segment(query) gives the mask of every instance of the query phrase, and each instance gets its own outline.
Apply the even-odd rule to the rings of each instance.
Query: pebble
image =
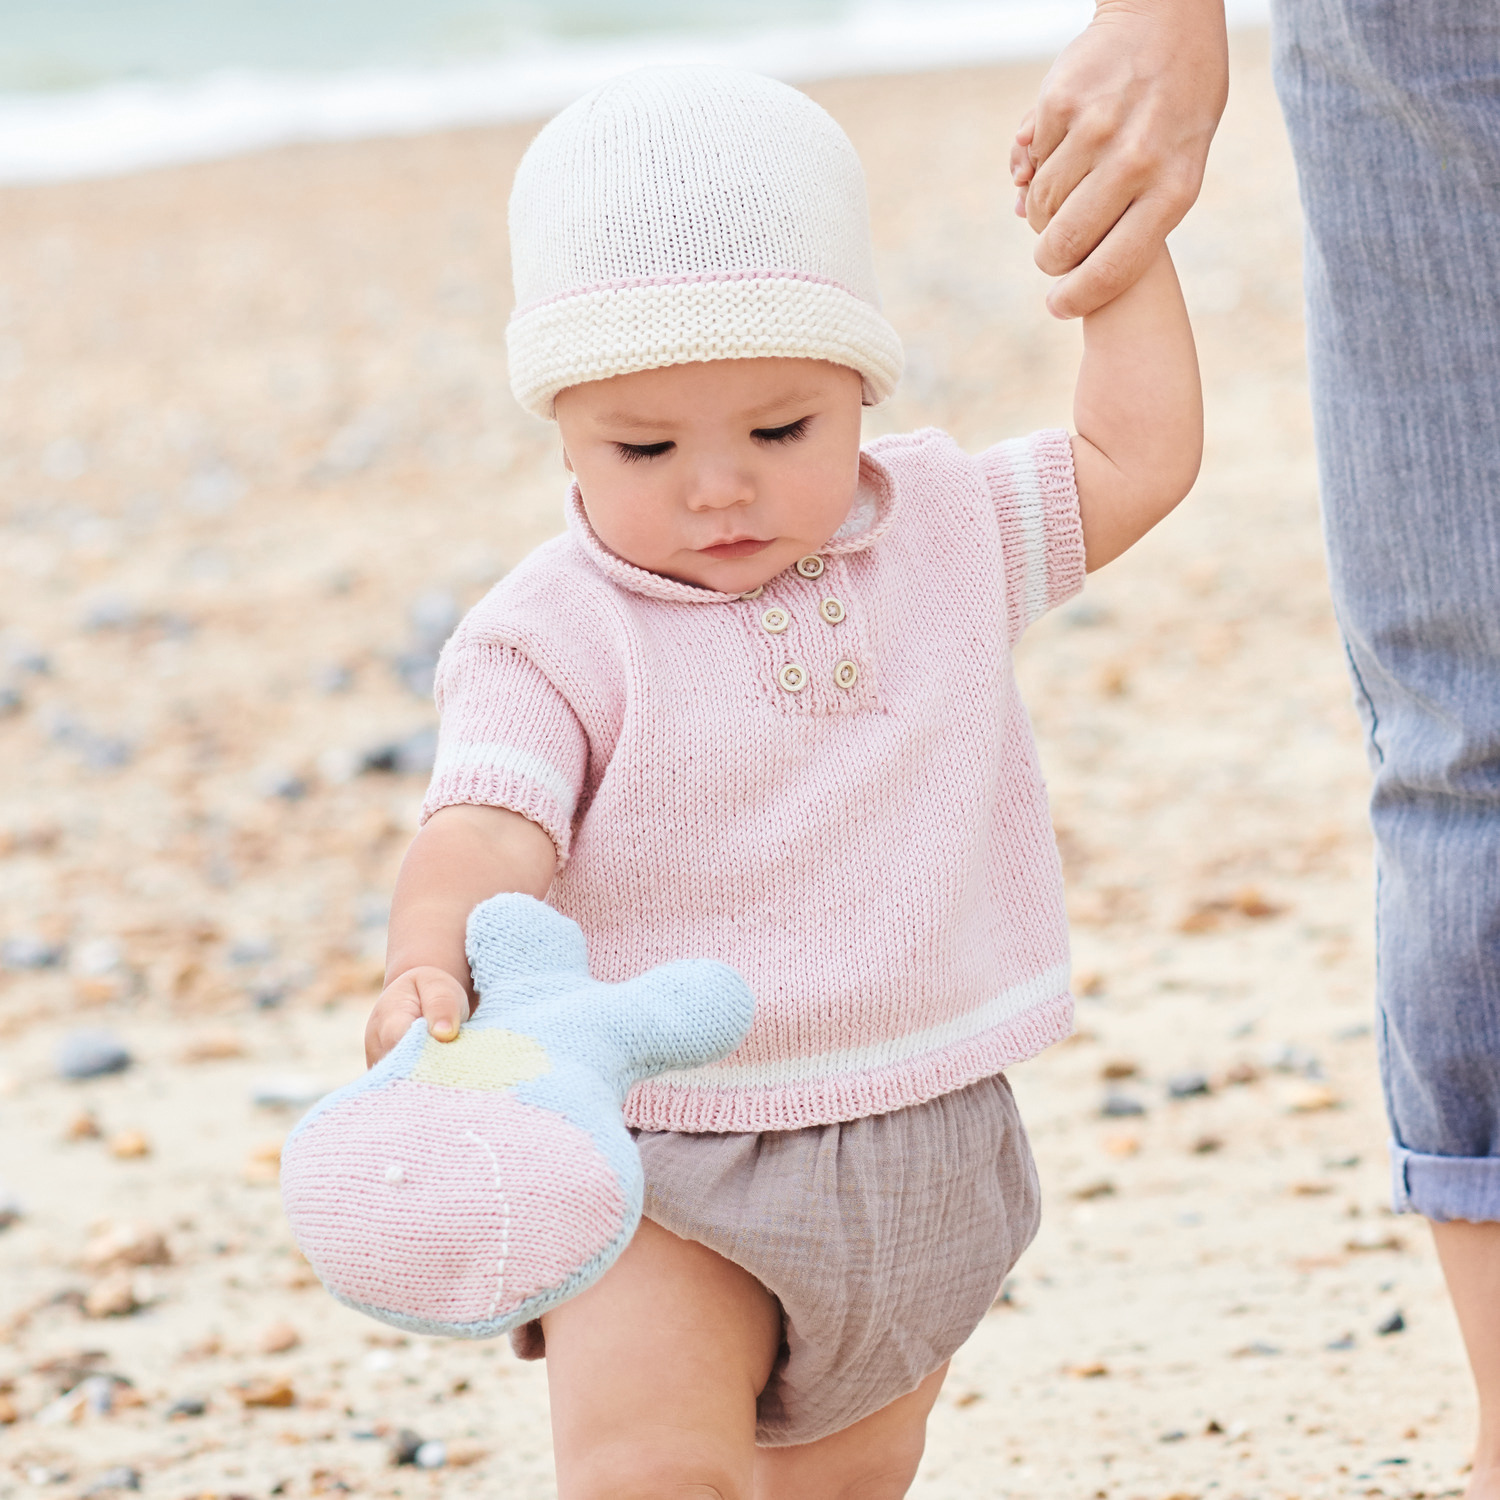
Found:
[[[1106,1118],[1136,1117],[1146,1114],[1146,1108],[1141,1102],[1130,1096],[1120,1093],[1111,1093],[1106,1096],[1099,1113]]]
[[[68,1141],[77,1141],[100,1138],[102,1132],[96,1116],[91,1111],[85,1110],[76,1115],[65,1128],[63,1138]]]
[[[130,1066],[132,1059],[128,1049],[112,1033],[101,1030],[77,1030],[66,1034],[58,1044],[54,1056],[56,1070],[62,1078],[82,1080],[119,1072]]]
[[[1209,1095],[1211,1090],[1208,1078],[1202,1072],[1184,1072],[1173,1075],[1167,1080],[1166,1089],[1169,1098],[1182,1099]]]
[[[177,1420],[201,1417],[207,1412],[207,1403],[205,1399],[195,1396],[187,1396],[174,1401],[167,1409],[165,1415],[168,1420]]]
[[[1100,1070],[1100,1077],[1106,1081],[1115,1081],[1134,1077],[1138,1075],[1140,1069],[1136,1063],[1127,1059],[1113,1059],[1105,1062]]]
[[[126,1270],[120,1270],[103,1278],[92,1286],[85,1296],[83,1306],[85,1312],[89,1317],[99,1319],[110,1317],[127,1316],[139,1308],[133,1274]]]
[[[406,775],[425,775],[431,772],[435,761],[437,744],[437,731],[435,727],[428,727],[413,732],[402,739],[389,741],[369,747],[360,755],[357,768],[360,773],[390,773]]]
[[[273,1354],[287,1352],[299,1346],[301,1338],[296,1328],[286,1321],[274,1322],[263,1330],[257,1342],[257,1349],[264,1354]]]
[[[122,953],[120,945],[115,939],[108,937],[97,937],[81,943],[75,950],[72,956],[71,968],[73,973],[82,977],[93,978],[105,977],[118,971],[122,964]]]
[[[8,1228],[23,1217],[23,1208],[17,1195],[0,1182],[0,1231]]]
[[[1077,1201],[1091,1201],[1103,1197],[1114,1196],[1117,1191],[1115,1184],[1107,1178],[1092,1182],[1072,1192],[1070,1196]]]
[[[440,1440],[428,1440],[418,1447],[413,1456],[413,1462],[417,1467],[427,1470],[431,1470],[444,1467],[447,1461],[447,1445]]]
[[[251,1092],[251,1100],[255,1106],[265,1108],[307,1108],[329,1092],[328,1084],[321,1080],[304,1074],[284,1074],[261,1080],[254,1085]]]
[[[10,1396],[4,1392],[0,1392],[0,1426],[14,1425],[19,1419],[19,1412]]]
[[[1296,1074],[1315,1081],[1322,1080],[1325,1075],[1320,1059],[1306,1048],[1288,1043],[1270,1052],[1266,1057],[1267,1066],[1278,1072]]]
[[[225,959],[231,966],[246,967],[271,961],[276,955],[276,945],[272,937],[261,935],[250,935],[235,939],[226,950]]]
[[[152,1151],[150,1141],[141,1131],[132,1129],[116,1133],[108,1140],[108,1150],[113,1157],[120,1160],[140,1159],[149,1156]]]
[[[391,1445],[390,1454],[390,1462],[396,1466],[415,1464],[417,1454],[426,1441],[417,1432],[403,1427],[397,1433]]]
[[[117,1466],[106,1470],[84,1493],[90,1495],[112,1490],[140,1490],[140,1477],[137,1471],[127,1466]]]
[[[1341,1352],[1355,1348],[1356,1342],[1354,1334],[1350,1332],[1326,1343],[1325,1349],[1331,1352]]]
[[[10,664],[20,671],[35,675],[47,675],[50,671],[50,661],[46,654],[34,645],[23,643],[13,643],[7,653]]]
[[[8,684],[0,684],[0,717],[7,717],[19,713],[24,709],[25,703],[24,696],[18,688]]]
[[[354,680],[353,672],[348,666],[338,663],[330,663],[317,667],[312,674],[312,680],[315,690],[326,695],[334,695],[346,692],[352,688]]]
[[[211,1031],[200,1034],[189,1041],[181,1053],[181,1060],[190,1063],[235,1059],[244,1056],[246,1048],[243,1039],[236,1033],[229,1031]]]
[[[1387,1336],[1402,1332],[1406,1329],[1406,1323],[1401,1309],[1395,1309],[1376,1327],[1376,1335]]]
[[[295,1390],[286,1378],[262,1378],[245,1382],[237,1387],[236,1391],[243,1405],[249,1408],[283,1408],[293,1406],[296,1401]]]
[[[87,1242],[82,1257],[82,1263],[88,1269],[96,1272],[123,1267],[163,1266],[172,1263],[164,1235],[144,1223],[125,1223],[106,1227]]]
[[[36,971],[57,967],[62,963],[66,949],[60,944],[47,942],[33,935],[17,935],[5,939],[0,945],[0,966],[15,972]]]

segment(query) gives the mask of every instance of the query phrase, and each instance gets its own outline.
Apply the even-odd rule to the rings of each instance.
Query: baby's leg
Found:
[[[559,1500],[689,1500],[693,1497],[744,1500],[751,1498],[757,1397],[768,1378],[781,1340],[780,1311],[772,1296],[747,1272],[702,1245],[679,1238],[644,1218],[630,1245],[598,1283],[543,1318]]]
[[[753,1500],[901,1500],[915,1477],[924,1447],[926,1423],[947,1372],[946,1363],[912,1391],[869,1416],[821,1440],[798,1446],[759,1449],[756,1454]]]

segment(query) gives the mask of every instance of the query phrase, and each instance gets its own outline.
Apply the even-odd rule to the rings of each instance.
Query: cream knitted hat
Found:
[[[673,364],[751,357],[815,358],[850,366],[862,374],[867,405],[885,400],[900,377],[900,339],[878,309],[863,171],[850,141],[823,108],[787,85],[737,68],[697,65],[643,68],[609,81],[561,112],[535,138],[518,168],[508,210],[517,308],[507,329],[511,383],[519,403],[537,415],[551,417],[555,393],[571,385]]]

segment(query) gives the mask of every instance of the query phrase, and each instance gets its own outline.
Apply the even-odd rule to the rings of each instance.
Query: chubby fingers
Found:
[[[413,976],[422,1017],[426,1020],[429,1034],[442,1043],[457,1038],[461,1024],[469,1015],[468,994],[455,977],[440,970],[421,970]]]
[[[366,1064],[372,1066],[388,1053],[406,1034],[415,1019],[425,1020],[430,1035],[443,1042],[451,1041],[458,1035],[461,1024],[469,1015],[469,1002],[466,988],[452,975],[438,968],[423,968],[410,971],[395,978],[381,994],[368,1020],[365,1035]]]

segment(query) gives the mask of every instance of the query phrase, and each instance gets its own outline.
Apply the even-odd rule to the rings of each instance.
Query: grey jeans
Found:
[[[1377,841],[1377,932],[1380,1059],[1391,1127],[1395,1206],[1439,1219],[1500,1220],[1500,5],[1494,0],[1277,0],[1273,30],[1277,84],[1296,155],[1305,220],[1309,355],[1326,537],[1334,597],[1374,771],[1372,819]]]

